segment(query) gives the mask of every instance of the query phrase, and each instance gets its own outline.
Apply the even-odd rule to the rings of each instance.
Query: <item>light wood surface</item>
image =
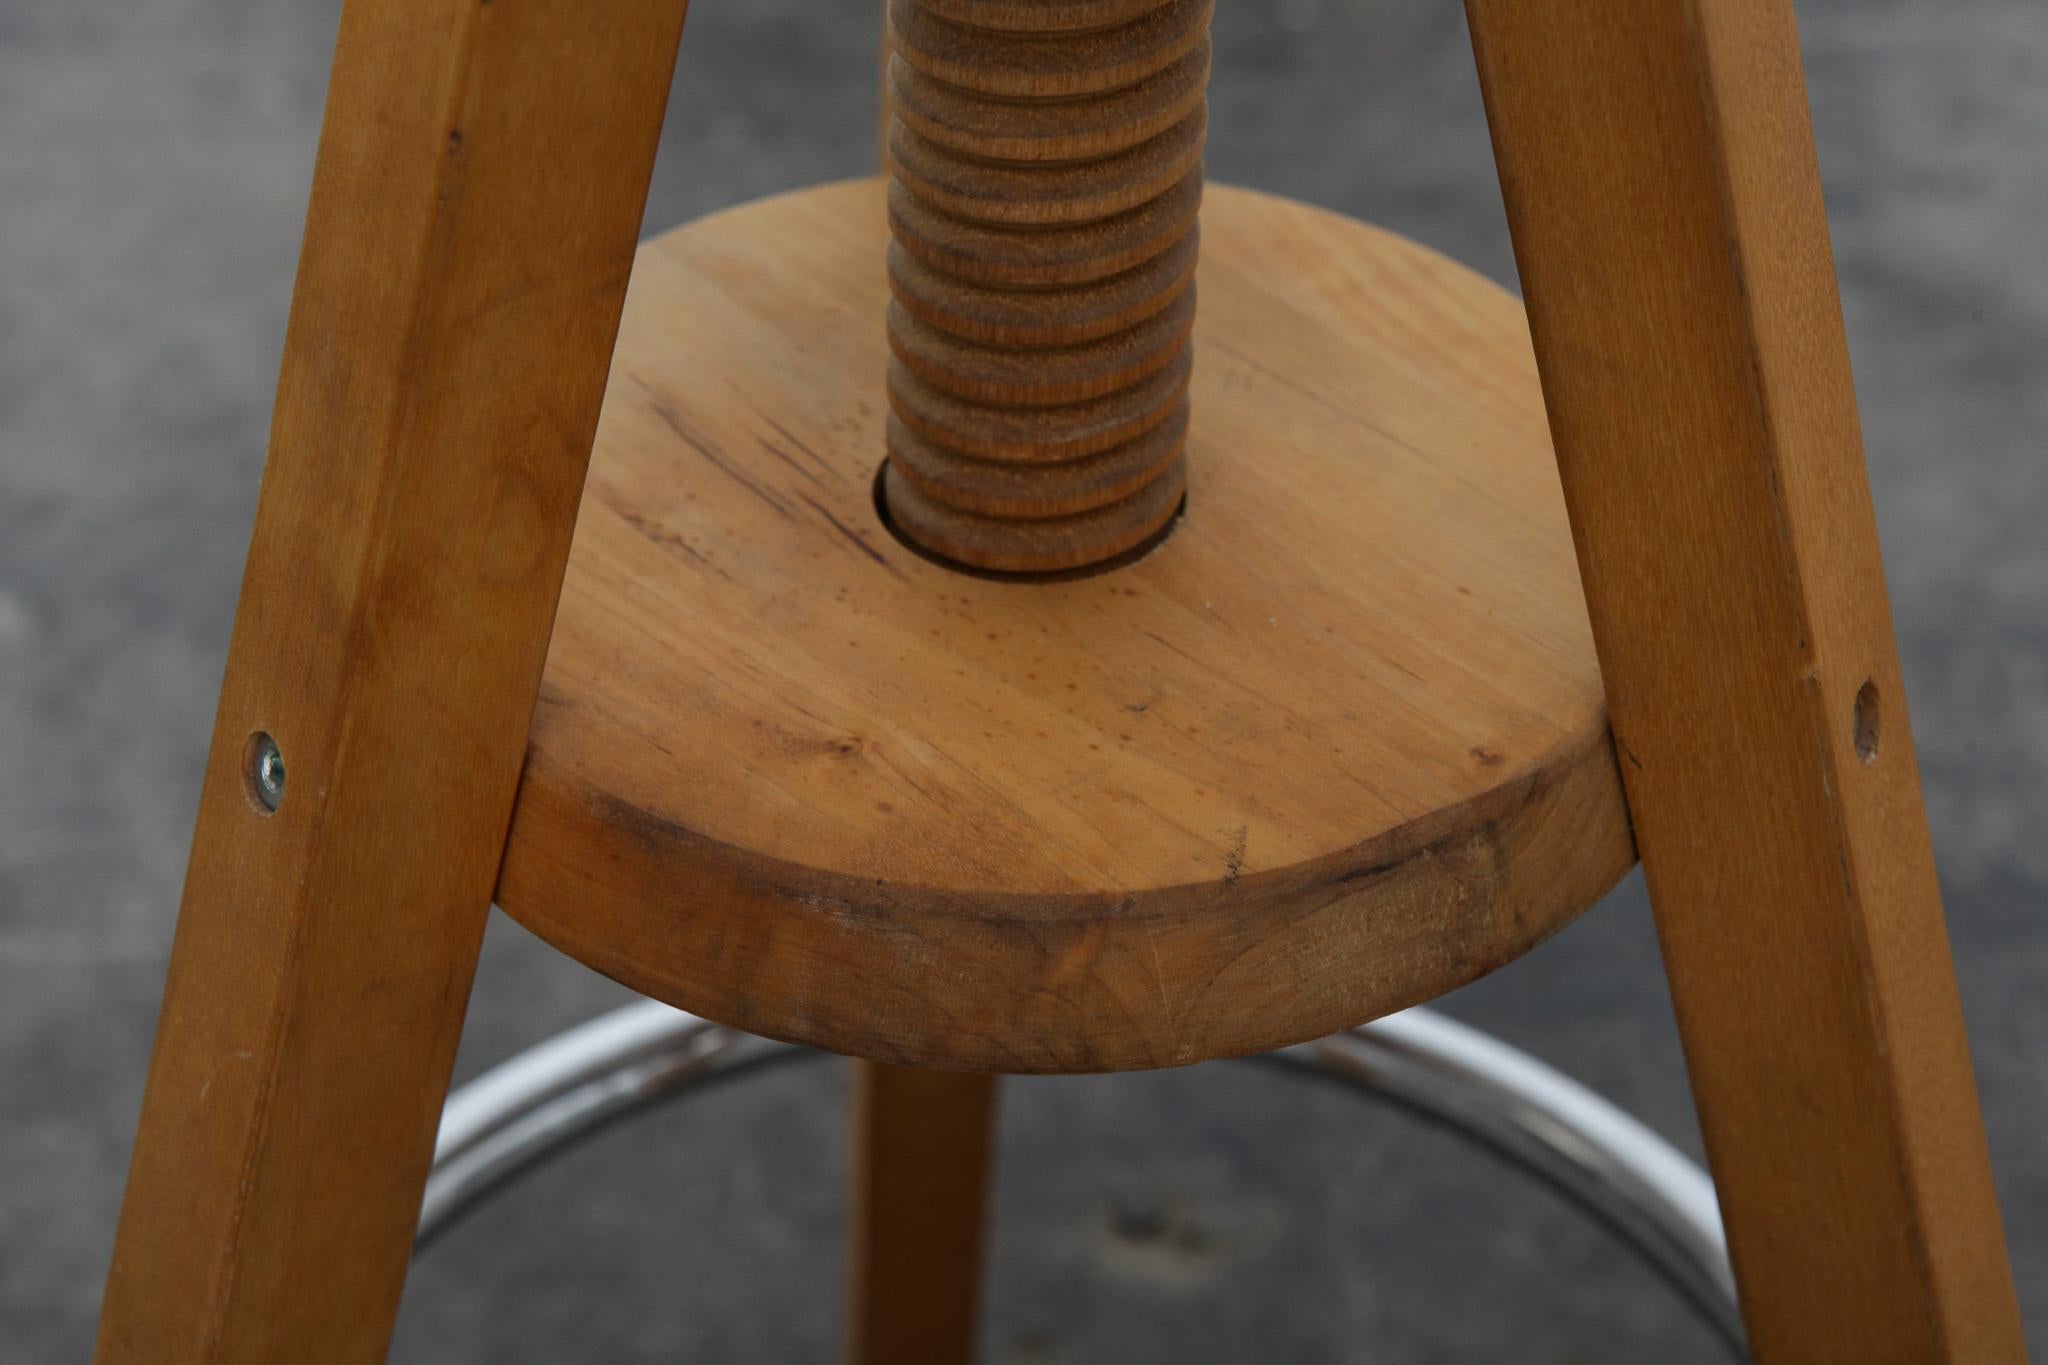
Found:
[[[519,768],[683,17],[681,2],[349,0],[342,18],[271,440],[129,1185],[104,1304],[98,1358],[107,1363],[364,1362],[383,1360]],[[284,798],[270,815],[253,799],[243,765],[256,730],[274,735],[285,761]]]
[[[1878,549],[1790,4],[1784,0],[1468,1],[1471,23],[1627,785],[1757,1362],[2009,1363],[2025,1358],[1942,918]]]
[[[1027,1072],[1167,1066],[1305,1039],[1441,993],[1510,959],[1570,920],[1619,876],[1633,855],[1521,310],[1495,286],[1398,238],[1320,211],[1240,191],[1216,191],[1208,211],[1189,516],[1170,540],[1139,563],[1079,582],[1018,584],[972,579],[929,563],[889,537],[872,505],[883,413],[871,384],[884,365],[883,189],[866,181],[771,200],[700,221],[642,248],[498,896],[507,911],[570,953],[646,993],[746,1029],[897,1063]]]
[[[1004,7],[980,7],[978,23],[923,0],[892,0],[886,86],[886,167],[896,183],[890,252],[889,465],[881,492],[892,526],[937,557],[976,569],[1020,573],[1068,571],[1115,561],[1159,534],[1182,504],[1193,286],[1213,0],[1146,0],[1126,22],[1083,29],[1020,30]],[[992,256],[1026,278],[995,279],[981,262]]]
[[[849,1355],[850,1365],[968,1365],[974,1358],[992,1178],[997,1079],[992,1076],[905,1069],[861,1062],[856,1075],[849,1295]]]

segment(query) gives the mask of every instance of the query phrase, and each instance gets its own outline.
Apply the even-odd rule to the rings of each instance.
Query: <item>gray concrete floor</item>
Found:
[[[0,1361],[79,1361],[88,1350],[157,1003],[263,444],[335,17],[334,4],[0,0]],[[1808,0],[1804,37],[1875,486],[1957,958],[2022,1295],[2037,1344],[2048,1346],[2048,748],[2048,19],[2040,0]],[[1550,1198],[1402,1117],[1238,1067],[1009,1086],[987,1358],[994,1362],[1709,1361],[1712,1344],[1654,1279]],[[414,1274],[398,1334],[396,1360],[829,1360],[838,1328],[844,1077],[837,1063],[775,1075],[612,1134],[459,1228]],[[1222,7],[1211,173],[1374,217],[1505,280],[1513,273],[1458,5],[1449,0],[1277,0]],[[875,39],[868,0],[698,0],[648,217],[649,231],[763,193],[866,169]],[[1447,1003],[1618,1098],[1689,1150],[1698,1144],[1644,898],[1635,880],[1552,945]],[[621,992],[500,922],[492,929],[461,1065],[466,1074],[621,998]]]

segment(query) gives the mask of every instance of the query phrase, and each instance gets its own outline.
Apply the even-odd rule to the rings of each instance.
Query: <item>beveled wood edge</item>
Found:
[[[897,1065],[1027,1074],[1142,1070],[1254,1053],[1319,1037],[1437,997],[1516,959],[1582,914],[1634,865],[1635,853],[1606,722],[1506,776],[1490,790],[1327,856],[1269,872],[1119,894],[972,894],[823,872],[731,847],[549,770],[545,750],[545,697],[497,891],[502,909],[567,955],[641,993],[749,1032]],[[755,998],[745,987],[756,976],[818,983],[800,998]]]

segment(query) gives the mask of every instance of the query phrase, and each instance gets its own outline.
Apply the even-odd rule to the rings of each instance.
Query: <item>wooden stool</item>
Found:
[[[1126,1070],[1256,1053],[1333,1033],[1446,992],[1540,943],[1644,858],[1756,1360],[2020,1361],[2024,1355],[1939,908],[1864,473],[1791,16],[1785,0],[1467,0],[1528,306],[1419,246],[1326,212],[1211,186],[1197,231],[1210,0],[894,0],[890,182],[837,185],[719,213],[633,249],[684,9],[680,0],[350,0],[344,13],[260,505],[101,1332],[102,1361],[375,1361],[386,1347],[486,913],[492,900],[568,954],[662,1001],[746,1031],[862,1057],[854,1357],[876,1363],[968,1357],[994,1073]]]

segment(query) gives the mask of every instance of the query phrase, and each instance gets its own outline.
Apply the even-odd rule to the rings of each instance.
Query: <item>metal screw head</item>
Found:
[[[260,731],[252,735],[247,751],[246,774],[251,797],[265,813],[277,811],[284,797],[286,780],[285,764],[278,744],[270,734]]]

